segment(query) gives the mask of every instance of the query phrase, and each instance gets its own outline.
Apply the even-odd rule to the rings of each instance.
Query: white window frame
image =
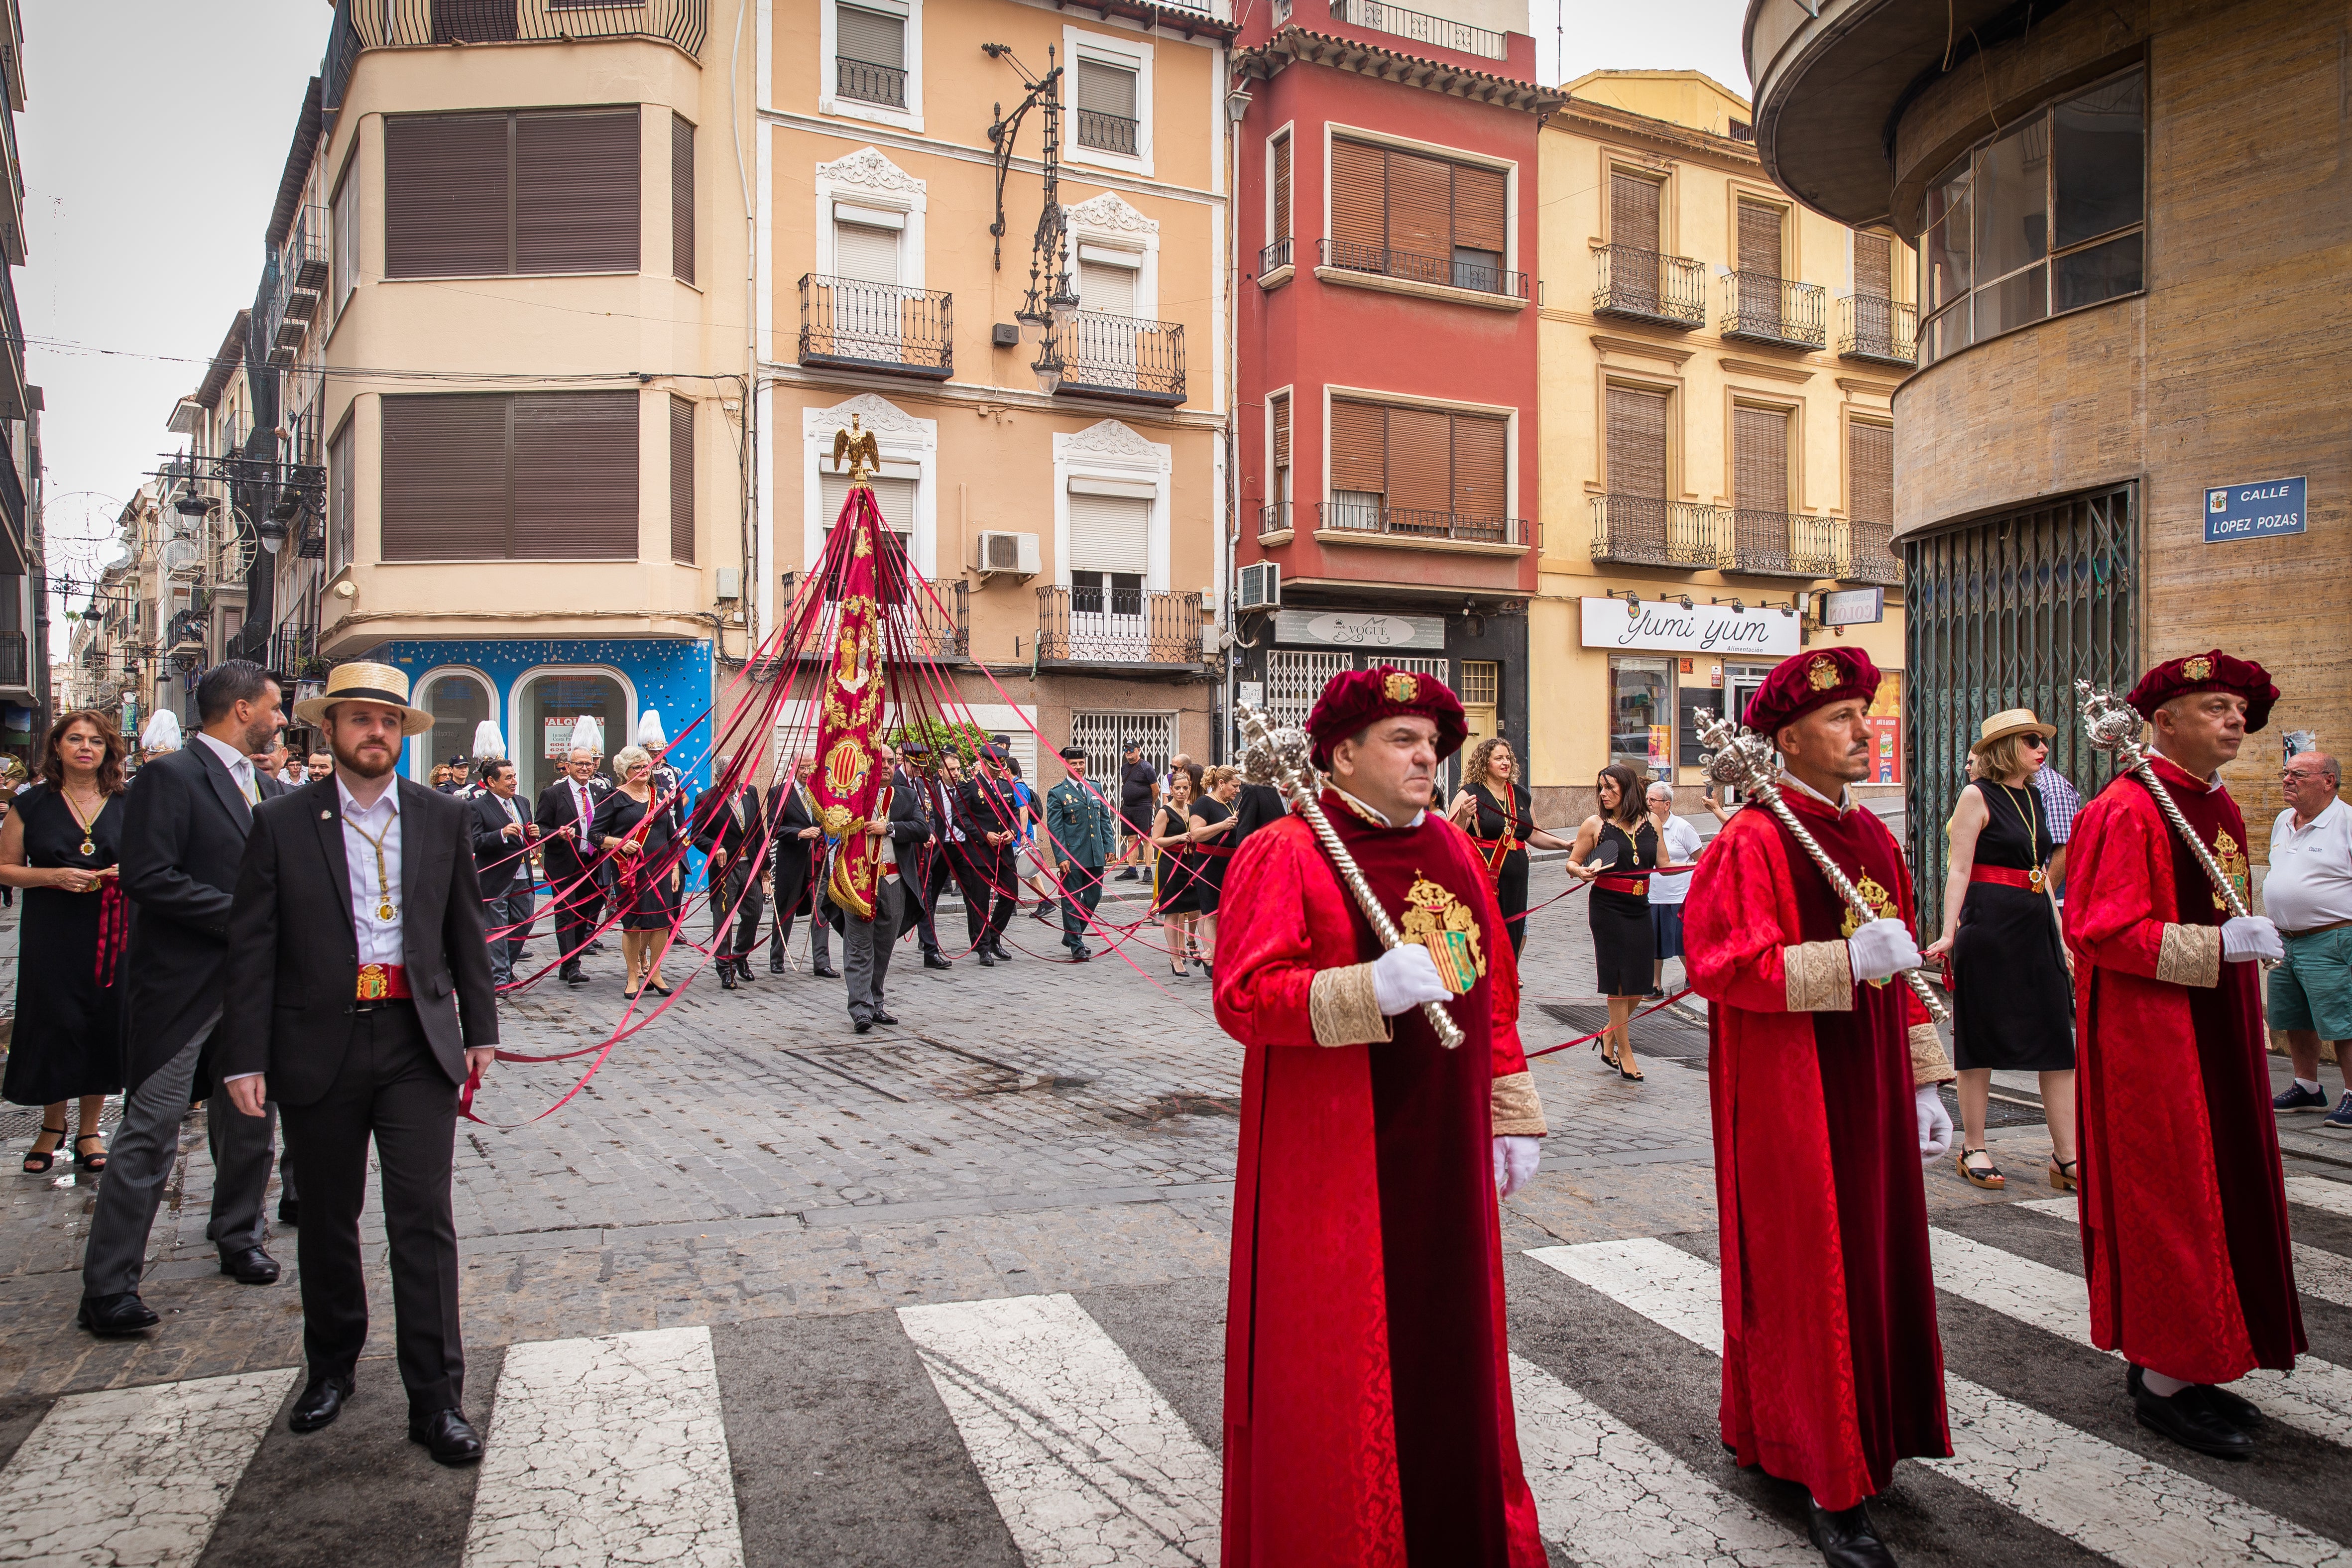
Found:
[[[496,681],[478,667],[462,664],[445,664],[427,670],[413,681],[411,687],[421,701],[430,691],[434,683],[445,678],[458,678],[469,680],[479,688],[488,699],[488,720],[499,725],[503,733],[507,727],[503,715],[507,710]],[[406,742],[408,776],[421,784],[426,782],[436,761],[430,753],[430,730]],[[509,755],[514,754],[511,737],[509,745]]]
[[[1160,224],[1133,206],[1116,192],[1106,192],[1063,211],[1071,250],[1070,260],[1074,275],[1077,272],[1083,248],[1127,252],[1137,257],[1135,296],[1136,320],[1159,321]],[[1081,289],[1080,310],[1088,309]]]
[[[1071,586],[1069,492],[1072,479],[1082,479],[1152,486],[1145,592],[1170,592],[1170,528],[1171,513],[1172,445],[1151,442],[1119,420],[1105,420],[1075,433],[1057,433],[1053,437],[1054,584],[1066,588]]]
[[[1448,144],[1403,136],[1355,124],[1329,121],[1324,127],[1322,147],[1324,162],[1321,220],[1325,236],[1332,233],[1332,165],[1334,142],[1340,139],[1421,153],[1452,162],[1495,169],[1506,174],[1506,236],[1503,269],[1517,270],[1514,264],[1520,253],[1521,163],[1516,160]],[[1297,148],[1293,149],[1293,228],[1297,229]],[[1662,193],[1662,245],[1665,239],[1664,196]],[[1602,187],[1604,208],[1606,185]]]
[[[830,407],[803,408],[803,531],[802,570],[806,571],[821,555],[825,531],[835,520],[823,515],[819,467],[830,468],[834,435],[848,426],[852,415],[858,416],[863,428],[875,434],[883,461],[883,474],[915,479],[914,528],[908,542],[915,567],[928,579],[937,580],[938,422],[911,416],[876,394],[864,394]]]
[[[1067,85],[1064,99],[1069,116],[1062,155],[1065,164],[1089,166],[1154,177],[1152,65],[1153,45],[1134,35],[1097,33],[1066,24],[1063,31]],[[1130,156],[1080,145],[1076,134],[1076,85],[1078,61],[1084,58],[1136,73],[1137,80],[1138,153]]]
[[[818,100],[820,112],[897,128],[919,133],[923,132],[923,0],[859,0],[858,8],[903,14],[906,18],[907,108],[903,110],[837,95],[837,5],[843,0],[821,0]]]
[[[899,258],[900,287],[925,289],[925,233],[928,196],[927,182],[908,174],[870,144],[837,160],[814,166],[815,252],[814,270],[821,277],[839,277],[835,205],[899,215],[903,223]],[[831,0],[827,0],[826,16],[831,16]]]
[[[1507,422],[1507,516],[1535,523],[1522,508],[1521,436],[1523,409],[1518,406],[1421,396],[1381,389],[1328,384],[1323,389],[1320,414],[1324,489],[1318,500],[1329,504],[1335,494],[1331,481],[1332,405],[1339,400],[1444,412],[1503,416]],[[1294,462],[1298,427],[1298,411],[1294,400],[1293,417]],[[1522,549],[1533,546],[1531,539]],[[1670,454],[1673,437],[1670,424]]]
[[[551,663],[530,666],[518,675],[508,689],[505,719],[501,723],[508,734],[509,755],[520,764],[525,754],[519,726],[523,710],[520,696],[530,682],[545,677],[587,676],[612,679],[621,688],[626,713],[624,728],[617,733],[608,726],[604,734],[604,752],[601,762],[605,765],[619,750],[633,743],[640,714],[640,693],[630,677],[618,668],[607,665]]]

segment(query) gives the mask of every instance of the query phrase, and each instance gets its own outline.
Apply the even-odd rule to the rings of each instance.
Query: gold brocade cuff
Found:
[[[1782,949],[1786,1005],[1790,1012],[1852,1011],[1855,1003],[1849,947],[1843,940],[1793,944]]]
[[[1943,1083],[1956,1079],[1956,1073],[1933,1023],[1921,1023],[1911,1026],[1907,1036],[1914,1088]]]
[[[1490,1100],[1491,1136],[1545,1136],[1548,1130],[1539,1099],[1529,1071],[1525,1070],[1492,1079]]]
[[[1391,1038],[1390,1025],[1378,1007],[1370,963],[1318,971],[1311,981],[1308,1001],[1310,1022],[1317,1043],[1327,1047],[1386,1041]]]
[[[2223,956],[2221,929],[2217,926],[2191,925],[2173,923],[2163,925],[2155,978],[2163,983],[2195,987],[2211,987],[2218,984]]]

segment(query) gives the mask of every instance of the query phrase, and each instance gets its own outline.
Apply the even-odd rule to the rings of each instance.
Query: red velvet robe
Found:
[[[1339,1568],[1379,1564],[1541,1568],[1547,1560],[1517,1453],[1509,1381],[1489,1114],[1492,1079],[1528,1070],[1517,1027],[1517,982],[1512,950],[1486,872],[1461,832],[1434,814],[1412,829],[1386,829],[1361,819],[1327,793],[1324,806],[1393,920],[1416,877],[1440,883],[1476,917],[1486,975],[1449,1005],[1465,1043],[1446,1051],[1418,1008],[1391,1019],[1389,1044],[1318,1047],[1307,1003],[1316,972],[1369,962],[1381,950],[1304,819],[1288,816],[1253,834],[1232,861],[1221,897],[1215,1002],[1220,1023],[1246,1047],[1228,1315],[1223,1551],[1223,1568]]]
[[[1782,950],[1797,943],[1840,940],[1847,912],[1820,869],[1768,809],[1754,805],[1735,815],[1699,862],[1685,910],[1685,956],[1695,987],[1710,1001],[1710,1087],[1719,1206],[1724,1344],[1721,1432],[1741,1464],[1808,1487],[1825,1509],[1846,1509],[1885,1489],[1897,1458],[1949,1455],[1907,1031],[1927,1015],[1903,983],[1854,985],[1853,1011],[1790,1012]],[[1859,887],[1866,877],[1906,924],[1913,919],[1909,879],[1894,837],[1866,807],[1843,813],[1790,789],[1786,796],[1822,846]]]
[[[2210,883],[2142,784],[2126,773],[2081,810],[2070,839],[2064,924],[2076,960],[2081,1212],[2094,1343],[2158,1373],[2193,1383],[2225,1384],[2258,1366],[2287,1371],[2307,1344],[2300,1320],[2260,1004],[2261,966],[2221,962],[2218,985],[2187,986],[2156,979],[2165,925],[2216,926],[2229,918]],[[2245,824],[2231,796],[2159,758],[2152,765],[2193,827],[2233,876],[2244,874]]]

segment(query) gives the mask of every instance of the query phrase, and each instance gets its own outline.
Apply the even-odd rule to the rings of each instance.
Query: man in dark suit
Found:
[[[152,1223],[175,1160],[180,1126],[192,1100],[207,1098],[213,1089],[225,996],[231,895],[255,805],[269,792],[252,765],[251,752],[266,749],[285,722],[278,684],[257,663],[230,659],[205,673],[196,689],[200,730],[183,749],[151,758],[129,790],[121,842],[121,879],[131,907],[131,927],[122,972],[125,1104],[86,1238],[79,1323],[99,1334],[136,1333],[161,1321],[138,1295]],[[264,1201],[272,1161],[272,1124],[267,1105],[256,1118],[236,1116],[214,1097],[206,1128],[215,1173],[208,1236],[219,1251],[222,1272],[247,1284],[272,1284],[280,1271],[265,1248]]]
[[[1017,906],[1013,846],[1020,827],[1020,811],[1004,763],[1005,752],[992,743],[980,749],[976,776],[962,786],[958,802],[959,820],[965,835],[969,879],[966,884],[968,935],[982,966],[1012,962],[1002,938]]]
[[[409,1435],[443,1465],[478,1461],[483,1442],[464,1415],[451,1159],[461,1088],[493,1060],[499,1030],[472,843],[473,805],[395,776],[404,737],[430,731],[432,716],[409,705],[407,676],[394,667],[351,662],[334,668],[323,695],[298,704],[298,717],[323,730],[337,763],[333,779],[307,784],[256,811],[229,919],[229,955],[240,983],[224,1015],[223,1087],[236,1110],[252,1117],[275,1095],[304,1174],[305,1218],[298,1243],[308,1380],[289,1422],[298,1433],[326,1426],[350,1397],[367,1329],[367,1293],[359,1232],[371,1141],[377,1155],[394,1307],[396,1358],[409,1405]]]
[[[936,931],[936,903],[951,881],[960,889],[969,910],[975,900],[973,879],[966,855],[965,837],[957,811],[957,794],[961,784],[960,758],[946,747],[928,755],[928,763],[916,758],[914,745],[907,748],[910,763],[919,774],[932,833],[920,854],[920,873],[910,881],[910,893],[919,899],[919,930],[925,968],[948,969],[953,962],[945,955]]]
[[[888,781],[877,803],[875,817],[863,827],[880,868],[876,883],[873,918],[865,919],[844,910],[845,964],[847,979],[847,1007],[856,1034],[866,1034],[874,1024],[895,1025],[898,1021],[884,1005],[884,988],[892,950],[914,921],[913,897],[898,874],[902,860],[911,872],[918,847],[929,837],[929,826],[922,808],[920,793],[906,774],[897,770],[895,752],[887,742],[875,742],[872,766]]]
[[[694,805],[695,843],[706,854],[715,962],[724,989],[752,979],[748,955],[756,946],[764,908],[758,872],[769,851],[758,789],[747,780],[730,794],[724,786],[731,760],[723,754],[714,759],[714,786],[698,795]]]
[[[482,902],[486,936],[493,984],[499,986],[508,985],[530,934],[536,883],[530,868],[530,847],[541,835],[535,821],[527,819],[516,796],[518,773],[513,763],[505,758],[487,759],[478,769],[480,790],[467,800],[471,844]]]
[[[824,863],[824,832],[817,823],[807,781],[814,769],[814,759],[804,755],[793,758],[790,769],[771,786],[767,808],[771,829],[775,922],[770,941],[768,968],[772,975],[784,973],[783,954],[790,944],[794,916],[810,915],[813,973],[823,978],[841,977],[829,960],[832,908],[820,883]]]
[[[606,792],[597,773],[595,753],[583,747],[574,747],[567,753],[566,774],[540,793],[533,819],[541,831],[542,857],[555,900],[555,918],[561,959],[560,978],[572,984],[587,984],[580,961],[599,921],[603,895],[594,875],[598,858],[589,830],[596,805]]]

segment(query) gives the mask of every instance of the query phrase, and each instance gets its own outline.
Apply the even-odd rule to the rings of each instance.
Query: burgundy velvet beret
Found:
[[[1866,653],[1855,647],[1839,646],[1800,653],[1780,663],[1748,700],[1742,718],[1743,725],[1769,741],[1781,728],[1822,707],[1850,700],[1870,702],[1881,683],[1880,671]]]
[[[1328,683],[1306,722],[1315,767],[1328,772],[1332,747],[1383,718],[1412,713],[1430,720],[1437,726],[1436,749],[1441,760],[1460,749],[1468,732],[1463,704],[1448,687],[1429,676],[1378,666],[1365,670],[1342,672]]]
[[[2226,655],[2218,648],[2162,663],[2147,671],[2128,695],[2127,703],[2151,722],[2158,709],[2174,698],[2193,692],[2225,691],[2243,696],[2247,703],[2247,732],[2262,731],[2280,693],[2261,664]]]

